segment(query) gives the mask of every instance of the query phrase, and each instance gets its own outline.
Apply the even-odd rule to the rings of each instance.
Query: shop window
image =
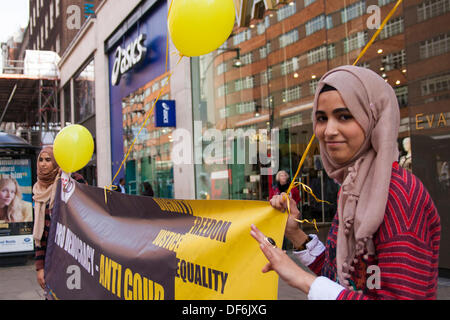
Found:
[[[404,21],[403,17],[399,17],[388,22],[380,33],[380,39],[385,39],[404,32]]]
[[[272,67],[268,67],[267,69],[262,72],[261,71],[260,78],[261,84],[267,84],[272,78]]]
[[[236,46],[243,42],[247,41],[251,39],[251,29],[247,29],[237,34],[233,37],[233,45]]]
[[[159,82],[155,82],[152,86],[152,92],[155,92],[159,90],[160,88],[160,84]]]
[[[169,85],[169,79],[170,78],[166,77],[162,79],[161,82],[161,87],[165,87],[165,86]]]
[[[315,95],[317,88],[318,82],[319,84],[319,79],[313,79],[315,80],[311,80],[309,84],[310,88],[310,93],[311,95]]]
[[[282,101],[285,102],[289,102],[297,100],[301,98],[301,86],[296,86],[282,91]]]
[[[421,82],[422,94],[422,96],[449,90],[450,86],[450,74],[444,74],[446,75],[442,75],[426,79]]]
[[[64,98],[64,121],[66,125],[68,125],[72,122],[71,113],[71,98],[70,81],[64,86],[63,90]]]
[[[382,58],[382,64],[385,69],[385,71],[389,71],[397,69],[401,69],[406,63],[406,55],[405,50],[401,50],[400,52],[393,53],[386,56]]]
[[[360,48],[364,47],[367,42],[368,37],[367,32],[359,32],[354,34],[353,34],[348,37],[344,39],[344,52],[347,53]]]
[[[417,10],[418,21],[420,22],[445,13],[449,11],[450,11],[450,0],[428,0],[430,1],[425,1],[422,3],[418,5]]]
[[[331,15],[328,15],[326,18],[326,27],[328,30],[333,28],[334,24],[333,26],[333,20]]]
[[[254,77],[252,76],[248,76],[248,77],[241,79],[236,80],[235,83],[235,91],[238,91],[246,89],[253,88],[254,86]]]
[[[443,54],[449,52],[450,48],[450,38],[449,34],[442,34],[434,38],[426,40],[421,42],[420,47],[420,55],[421,59],[426,59],[435,56]]]
[[[58,18],[60,14],[60,0],[56,0],[55,5],[55,17]]]
[[[94,72],[94,60],[91,60],[75,78],[74,81],[74,90],[75,112],[75,122],[78,123],[82,122],[88,118],[95,114],[95,95]]]
[[[228,94],[227,84],[225,84],[219,87],[218,88],[218,96],[220,97],[224,96]]]
[[[242,114],[255,112],[256,108],[256,101],[250,101],[248,102],[238,103],[236,107],[236,110],[238,114]]]
[[[233,105],[231,106],[226,106],[225,108],[221,108],[219,111],[219,115],[221,119],[222,119],[236,115],[235,114],[235,106]]]
[[[358,2],[348,6],[345,8],[341,10],[341,23],[345,23],[363,15],[365,12],[365,0]]]
[[[227,69],[227,65],[226,63],[222,63],[217,66],[217,75],[220,75],[228,71]]]
[[[327,51],[327,47],[325,46],[320,47],[309,51],[307,53],[307,57],[308,65],[314,64],[327,59],[327,53],[328,55],[328,59],[332,59],[336,57],[335,49],[335,45],[333,44],[329,44],[331,45],[328,45],[328,54]]]
[[[270,17],[268,16],[266,16],[262,22],[258,23],[257,28],[257,34],[260,35],[264,33],[265,33],[266,29],[269,28],[270,24]]]
[[[406,107],[408,104],[408,86],[404,86],[400,87],[394,88],[395,93],[397,97],[400,109],[401,108]]]
[[[288,128],[296,126],[299,126],[303,124],[303,118],[301,113],[300,113],[293,116],[287,117],[282,120],[282,128]]]
[[[381,6],[379,7],[384,6],[392,2],[397,1],[395,0],[378,0],[378,5]]]
[[[275,107],[274,102],[273,96],[268,96],[263,99],[262,104],[263,108],[267,108],[267,109]]]
[[[299,40],[299,36],[297,28],[287,33],[280,36],[279,38],[279,42],[280,48],[283,48],[298,41]]]
[[[241,57],[241,61],[242,65],[247,65],[252,63],[253,61],[253,54],[254,53],[250,52],[246,54]]]
[[[298,70],[299,68],[299,62],[297,57],[293,57],[293,58],[283,62],[282,64],[281,62],[281,73],[283,76],[291,73]]]
[[[310,5],[315,2],[317,1],[315,0],[304,0],[304,7],[306,7]]]
[[[260,48],[259,51],[260,59],[262,59],[266,58],[268,53],[267,50],[267,46],[264,46]]]
[[[307,22],[306,23],[305,25],[306,33],[307,36],[312,34],[324,28],[325,28],[325,15],[321,15],[319,16],[314,18]]]
[[[292,1],[292,2],[279,9],[277,12],[277,18],[278,22],[279,22],[291,16],[296,13],[296,5],[295,1]]]
[[[358,63],[357,66],[368,69],[370,69],[370,63],[366,61],[364,62]]]

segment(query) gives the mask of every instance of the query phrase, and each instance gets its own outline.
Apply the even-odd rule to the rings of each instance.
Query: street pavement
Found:
[[[29,258],[23,265],[0,266],[0,300],[44,300],[43,290],[37,284],[33,258]],[[299,291],[289,286],[280,278],[279,285],[279,289],[278,300],[307,300],[306,295]],[[439,278],[438,287],[438,300],[450,300],[450,279],[443,278]]]

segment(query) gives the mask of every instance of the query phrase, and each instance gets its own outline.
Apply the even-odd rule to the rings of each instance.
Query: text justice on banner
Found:
[[[222,201],[157,199],[127,195],[116,192],[108,192],[106,201],[103,189],[80,184],[66,177],[59,187],[54,208],[45,263],[46,281],[49,299],[81,299],[168,300],[273,299],[277,299],[278,277],[275,273],[258,273],[266,263],[265,257],[250,235],[250,227],[253,223],[268,236],[281,245],[287,219],[287,215],[273,209],[268,202],[254,201]]]

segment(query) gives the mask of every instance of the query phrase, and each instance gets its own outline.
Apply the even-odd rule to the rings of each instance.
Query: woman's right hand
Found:
[[[37,271],[37,280],[42,289],[46,290],[45,289],[45,282],[44,273],[44,269],[41,269]]]
[[[309,238],[299,227],[298,221],[297,221],[300,217],[300,212],[297,207],[295,200],[290,198],[289,206],[290,212],[287,222],[285,232],[286,237],[294,244],[294,247],[300,247]],[[286,193],[281,193],[283,194],[273,196],[269,203],[273,206],[272,207],[282,212],[286,212],[287,208],[287,198],[288,198]]]

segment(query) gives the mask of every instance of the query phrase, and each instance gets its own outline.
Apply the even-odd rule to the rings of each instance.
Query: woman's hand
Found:
[[[291,199],[289,203],[290,214],[287,221],[285,232],[286,237],[294,244],[294,247],[299,248],[307,241],[308,237],[299,227],[299,225],[297,221],[300,217],[300,212],[297,207],[295,200]],[[284,213],[287,209],[287,198],[288,198],[286,193],[282,193],[281,195],[274,195],[270,201],[272,207]]]
[[[41,269],[37,271],[37,280],[42,289],[46,290],[45,289],[45,282],[44,273],[44,269]]]
[[[300,290],[307,294],[308,294],[311,285],[316,277],[300,268],[294,261],[290,259],[288,255],[278,247],[272,245],[266,240],[264,235],[256,226],[252,225],[250,234],[258,242],[263,253],[270,262],[263,267],[262,272],[266,273],[270,271],[274,271],[287,283],[291,286]]]

